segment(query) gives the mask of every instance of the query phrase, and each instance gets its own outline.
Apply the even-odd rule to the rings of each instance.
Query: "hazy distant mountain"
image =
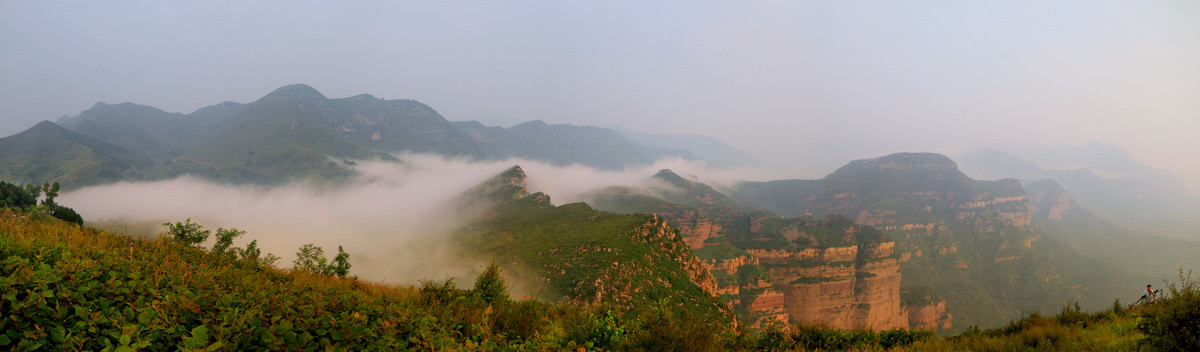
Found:
[[[334,126],[334,110],[330,101],[314,89],[304,85],[292,85],[280,88],[239,110],[232,116],[219,122],[210,132],[200,137],[184,151],[178,161],[179,165],[186,165],[189,171],[236,182],[277,183],[296,177],[313,176],[331,176],[350,172],[345,167],[330,159],[338,160],[395,159],[385,153],[370,150],[347,141]]]
[[[453,156],[461,156],[477,158],[485,155],[479,146],[430,107],[414,100],[382,100],[367,94],[329,101],[332,108],[330,118],[336,129],[351,142],[367,148],[389,152],[405,152],[432,153]]]
[[[648,165],[663,158],[674,157],[689,159],[699,159],[689,151],[643,145],[612,130],[600,127],[563,124],[551,125],[539,120],[535,120],[516,125],[508,129],[496,126],[488,127],[476,121],[453,122],[454,126],[465,132],[491,159],[503,159],[511,157],[518,157],[547,162],[556,165],[566,165],[579,164],[607,170],[620,170],[626,167]]]
[[[140,177],[139,171],[131,161],[146,164],[146,160],[135,155],[119,146],[73,132],[48,121],[44,121],[23,132],[0,139],[0,179],[20,184],[56,181],[72,185],[87,185],[111,182],[131,178],[136,179]]]
[[[1196,242],[1162,237],[1124,228],[1094,215],[1076,202],[1066,190],[1051,178],[1035,182],[1028,182],[1023,185],[1030,197],[1030,204],[1033,215],[1033,223],[1039,231],[1060,240],[1081,253],[1110,263],[1118,270],[1132,274],[1129,278],[1134,280],[1124,283],[1126,287],[1139,287],[1144,282],[1158,283],[1163,277],[1172,278],[1179,268],[1200,268],[1200,243]]]
[[[447,156],[497,160],[518,157],[562,165],[577,164],[611,170],[647,165],[666,157],[700,159],[689,151],[644,145],[608,129],[588,126],[550,125],[537,120],[508,128],[486,127],[476,122],[450,123],[430,107],[413,100],[382,100],[366,94],[331,100],[306,84],[284,86],[249,104],[227,102],[199,109],[191,114],[169,113],[153,107],[124,103],[114,105],[99,103],[77,116],[60,118],[62,126],[79,134],[120,148],[125,152],[104,154],[108,161],[128,164],[139,172],[106,172],[101,176],[69,170],[62,162],[43,163],[36,167],[14,164],[0,164],[9,170],[4,176],[12,180],[63,181],[66,174],[75,175],[64,185],[68,188],[121,180],[162,179],[187,173],[234,183],[276,184],[299,178],[336,179],[354,173],[348,161],[363,159],[397,160],[389,153],[405,152],[442,154]],[[50,142],[18,137],[8,143],[16,150],[35,148],[28,143],[45,144]]]
[[[1200,199],[1193,194],[1176,178],[1162,171],[1128,159],[1123,151],[1110,149],[1111,145],[1092,145],[1087,147],[1067,148],[1062,151],[1055,148],[1045,148],[1046,154],[1088,154],[1079,156],[1079,162],[1072,164],[1058,163],[1062,165],[1096,165],[1110,170],[1110,174],[1118,174],[1113,170],[1123,170],[1120,174],[1131,176],[1124,178],[1106,178],[1087,168],[1062,170],[1058,169],[1047,169],[1004,152],[986,149],[977,149],[966,152],[960,158],[964,170],[982,179],[1018,178],[1030,182],[1048,178],[1056,181],[1077,200],[1079,204],[1105,219],[1172,237],[1196,239],[1200,238]],[[1046,156],[1045,160],[1058,160],[1068,156]],[[1078,150],[1099,152],[1089,154]]]
[[[691,151],[699,157],[719,167],[728,168],[757,165],[758,161],[751,155],[736,149],[710,136],[702,135],[656,134],[647,134],[616,126],[608,126],[608,128],[644,145]]]
[[[1028,146],[1012,148],[1009,154],[1047,169],[1069,170],[1074,169],[1089,169],[1106,178],[1115,179],[1136,179],[1145,180],[1158,185],[1167,186],[1183,185],[1182,179],[1168,171],[1154,167],[1130,158],[1127,151],[1111,143],[1092,143],[1087,145],[1073,146]]]
[[[1017,180],[981,181],[972,179],[961,172],[954,161],[942,155],[923,153],[900,153],[878,158],[853,161],[820,180],[785,180],[765,182],[745,182],[736,187],[744,202],[789,216],[836,214],[882,230],[896,241],[895,251],[901,258],[901,274],[908,284],[933,288],[946,299],[946,307],[953,316],[954,326],[961,327],[974,324],[986,326],[1002,323],[1031,311],[1053,309],[1070,300],[1094,307],[1111,304],[1113,298],[1122,292],[1117,285],[1130,279],[1101,260],[1080,254],[1056,238],[1042,235],[1032,222],[1033,212],[1028,195]]]

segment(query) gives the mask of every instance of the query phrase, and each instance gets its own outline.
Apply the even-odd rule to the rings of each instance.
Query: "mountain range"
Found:
[[[1166,216],[1169,228],[1187,228],[1191,195],[1174,188],[1169,179],[1109,179],[1090,171],[1045,169],[1002,152],[981,150],[965,157],[978,179],[967,176],[953,159],[933,153],[901,153],[850,162],[821,179],[747,182],[720,188],[666,169],[646,177],[644,184],[599,188],[587,194],[585,202],[552,206],[549,195],[528,188],[524,170],[516,166],[465,192],[456,202],[461,211],[484,214],[454,234],[463,247],[505,266],[506,272],[528,274],[547,298],[629,310],[650,309],[652,304],[683,304],[702,316],[725,322],[734,313],[751,327],[796,322],[825,324],[842,328],[925,328],[946,331],[1001,324],[1034,311],[1049,311],[1068,301],[1098,308],[1142,285],[1198,263],[1199,243],[1162,237],[1124,225],[1132,218],[1151,228],[1155,216]],[[74,117],[42,122],[23,132],[0,139],[0,179],[17,183],[61,182],[68,189],[115,182],[165,179],[187,174],[227,183],[277,185],[297,180],[340,181],[354,174],[358,160],[400,163],[399,153],[428,153],[472,161],[521,159],[610,170],[649,165],[666,157],[695,160],[726,167],[753,165],[753,159],[709,137],[652,135],[623,130],[532,121],[506,128],[473,121],[450,122],[427,105],[411,100],[382,100],[367,94],[332,100],[306,85],[290,85],[247,104],[225,102],[182,115],[132,103],[98,104]]]
[[[1016,178],[1027,184],[1050,178],[1069,192],[1080,205],[1104,219],[1112,221],[1120,225],[1170,237],[1200,241],[1200,223],[1195,219],[1200,212],[1200,197],[1189,191],[1180,179],[1169,173],[1129,159],[1125,152],[1111,145],[1094,144],[1080,147],[1030,147],[1018,149],[1025,157],[1036,158],[1041,163],[1058,167],[1046,167],[1002,151],[981,148],[968,151],[958,157],[967,172],[983,179]]]
[[[899,153],[878,158],[853,161],[822,179],[744,182],[723,191],[664,170],[653,176],[647,187],[613,187],[596,191],[589,202],[601,210],[626,213],[655,213],[680,229],[698,257],[712,265],[721,295],[747,322],[794,321],[822,323],[844,328],[863,326],[880,329],[899,326],[959,330],[971,325],[993,326],[1035,311],[1047,311],[1070,301],[1094,308],[1110,304],[1130,287],[1159,280],[1179,268],[1200,264],[1193,254],[1200,251],[1200,244],[1129,231],[1088,212],[1051,179],[1024,184],[1014,179],[983,181],[967,177],[949,157],[931,153]]]
[[[377,160],[397,162],[396,153],[429,153],[470,160],[500,160],[518,158],[558,165],[579,165],[608,170],[648,165],[664,158],[703,160],[691,151],[643,144],[610,129],[532,121],[507,128],[484,125],[476,121],[450,122],[427,105],[410,99],[384,100],[366,94],[332,100],[309,86],[298,84],[282,87],[248,104],[225,102],[186,114],[165,112],[157,108],[129,103],[113,104],[98,103],[76,116],[60,118],[56,123],[43,122],[22,133],[0,139],[0,179],[19,183],[38,182],[60,182],[68,189],[124,180],[135,181],[162,179],[189,174],[223,182],[268,185],[286,183],[297,179],[338,180],[355,173],[352,166],[356,160]],[[732,151],[728,146],[710,139],[705,146],[718,145]]]

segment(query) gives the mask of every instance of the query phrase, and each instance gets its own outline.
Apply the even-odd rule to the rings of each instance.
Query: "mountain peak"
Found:
[[[835,171],[831,176],[838,176],[866,172],[871,173],[887,171],[911,172],[915,171],[950,172],[959,172],[957,163],[944,155],[933,153],[897,153],[877,158],[855,160]]]
[[[64,128],[53,122],[46,120],[40,122],[37,124],[20,133],[24,135],[30,135],[45,136],[49,134],[59,134],[64,133]]]
[[[680,185],[687,185],[692,183],[681,176],[669,169],[662,169],[656,173],[654,177],[668,182],[673,184]]]
[[[281,87],[273,91],[263,98],[277,96],[297,98],[310,99],[327,100],[327,98],[318,91],[310,86],[303,84],[295,84]]]
[[[521,128],[540,127],[544,127],[549,125],[542,120],[532,120],[514,126],[511,128],[516,129]]]

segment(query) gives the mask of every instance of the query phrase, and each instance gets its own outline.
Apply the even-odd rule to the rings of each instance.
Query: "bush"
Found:
[[[1142,318],[1137,325],[1137,329],[1146,335],[1139,343],[1157,350],[1195,350],[1200,349],[1200,325],[1196,325],[1200,318],[1200,284],[1193,278],[1190,270],[1185,273],[1181,268],[1179,274],[1179,284],[1167,283],[1167,287],[1170,294],[1167,298],[1158,299],[1155,304],[1147,305],[1142,308]]]
[[[218,228],[216,235],[216,241],[211,249],[213,253],[224,255],[226,254],[235,255],[237,251],[231,251],[230,248],[234,239],[245,234],[245,232],[234,228],[228,229]]]
[[[314,274],[331,276],[344,277],[348,274],[351,266],[349,262],[349,254],[344,251],[343,247],[339,245],[337,254],[332,262],[325,257],[323,249],[312,244],[304,244],[296,254],[297,258],[293,261],[294,269],[306,271]]]
[[[192,247],[196,247],[207,240],[212,231],[204,230],[202,226],[192,222],[189,217],[185,222],[176,222],[174,223],[166,222],[161,225],[167,227],[168,234],[178,243]]]
[[[12,207],[21,209],[36,205],[36,201],[37,195],[31,194],[28,187],[24,188],[4,181],[0,181],[0,208],[7,207]]]
[[[491,263],[481,275],[477,279],[474,286],[473,293],[481,302],[489,305],[493,305],[504,302],[508,300],[508,291],[505,280],[501,275],[499,267],[496,263]]]
[[[51,212],[51,216],[70,223],[73,223],[77,225],[83,225],[83,220],[81,216],[71,208],[60,206],[53,206],[53,210]]]

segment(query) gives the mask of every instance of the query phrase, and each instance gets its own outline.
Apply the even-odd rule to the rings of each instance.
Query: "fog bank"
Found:
[[[466,255],[448,240],[453,232],[472,219],[470,214],[457,214],[446,204],[463,192],[514,165],[520,165],[526,171],[531,192],[541,191],[550,195],[553,203],[559,205],[584,200],[584,192],[613,185],[639,186],[660,169],[669,168],[682,175],[706,175],[705,181],[717,186],[730,185],[742,179],[768,179],[775,176],[747,169],[737,170],[713,169],[701,163],[681,160],[665,160],[653,165],[618,171],[604,171],[582,166],[556,166],[534,161],[516,159],[494,162],[473,162],[429,155],[399,154],[404,163],[360,162],[356,168],[361,174],[352,182],[332,189],[304,181],[277,187],[232,186],[214,183],[190,176],[155,182],[126,182],[85,188],[61,195],[60,203],[74,208],[90,222],[117,222],[129,225],[130,232],[152,228],[161,233],[162,228],[147,225],[190,218],[210,229],[235,227],[248,233],[235,244],[242,245],[256,239],[264,251],[281,257],[279,267],[289,267],[298,248],[307,242],[324,247],[329,258],[341,244],[351,255],[352,274],[374,281],[411,284],[427,279],[438,280],[458,276],[460,284],[471,281],[488,259]]]

